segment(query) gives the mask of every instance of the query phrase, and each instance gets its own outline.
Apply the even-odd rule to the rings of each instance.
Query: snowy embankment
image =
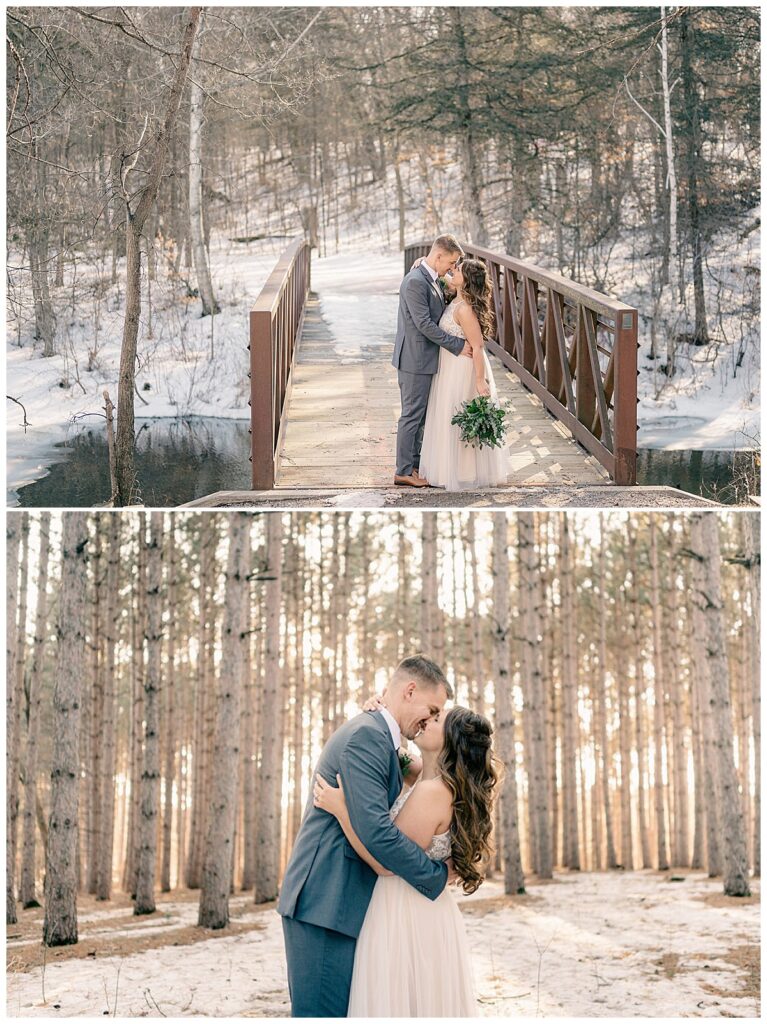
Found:
[[[740,900],[721,896],[721,881],[690,872],[678,883],[656,872],[558,874],[553,882],[529,885],[527,896],[505,898],[498,882],[488,882],[473,897],[457,897],[465,915],[481,1014],[493,1017],[759,1017],[759,898]],[[12,1016],[289,1016],[289,1007],[280,920],[273,909],[254,907],[249,896],[232,899],[232,925],[218,934],[196,928],[197,896],[189,892],[185,898],[161,897],[155,916],[132,918],[129,904],[108,908],[91,900],[81,918],[78,946],[47,951],[44,980],[39,935],[42,910],[24,911],[19,925],[10,927],[7,1013]]]

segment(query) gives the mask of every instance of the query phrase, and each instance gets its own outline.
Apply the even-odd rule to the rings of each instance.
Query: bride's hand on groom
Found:
[[[340,775],[336,774],[337,787],[331,786],[321,775],[316,774],[313,792],[313,800],[314,806],[338,817],[343,814],[346,806],[345,797]]]
[[[386,707],[386,703],[382,697],[376,694],[365,701],[361,709],[366,712],[380,710]]]

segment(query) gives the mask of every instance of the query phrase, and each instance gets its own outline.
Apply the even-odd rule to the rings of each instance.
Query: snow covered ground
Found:
[[[248,419],[247,313],[286,242],[283,237],[241,244],[219,234],[214,236],[211,253],[212,275],[222,311],[216,318],[199,318],[199,300],[186,298],[183,286],[160,273],[152,284],[151,319],[145,279],[139,350],[136,417],[206,416]],[[20,299],[28,311],[29,300],[11,274],[7,352],[7,393],[25,404],[29,426],[25,431],[20,407],[7,402],[7,479],[10,504],[15,503],[18,488],[41,476],[61,454],[54,446],[85,426],[103,430],[103,393],[106,388],[115,402],[124,307],[124,281],[98,290],[96,270],[80,266],[75,281],[54,292],[60,354],[44,360],[32,339],[28,312],[19,325],[11,307]],[[639,395],[640,448],[725,449],[756,447],[759,435],[759,344],[746,345],[742,365],[735,370],[736,353],[755,326],[744,321],[742,291],[758,287],[759,233],[755,229],[736,247],[729,236],[711,245],[706,271],[715,281],[720,305],[718,359],[711,363],[713,348],[680,350],[678,375],[670,382],[658,374],[661,360],[650,361],[647,319],[641,328]],[[323,311],[336,337],[338,358],[359,346],[360,324],[372,340],[392,339],[396,323],[396,293],[402,273],[402,253],[382,248],[362,234],[346,242],[338,253],[312,262],[312,284],[322,297]],[[629,248],[622,255],[616,246],[613,265],[622,268],[607,281],[612,292],[644,309],[641,297],[649,285]]]
[[[527,896],[505,898],[498,882],[488,882],[472,897],[457,896],[465,916],[482,1015],[518,1019],[542,1017],[759,1017],[759,898],[739,900],[721,896],[721,880],[710,880],[701,873],[683,872],[684,882],[671,882],[667,874],[649,872],[557,874],[552,883],[530,883]],[[289,1008],[280,921],[273,909],[254,908],[248,896],[232,900],[232,927],[217,934],[196,928],[197,898],[189,893],[186,898],[162,897],[152,918],[131,918],[129,906],[108,907],[92,902],[81,918],[79,946],[47,951],[43,993],[42,948],[38,939],[42,910],[23,911],[21,923],[8,929],[24,936],[8,941],[7,1013],[11,1016],[65,1017],[92,1016],[288,1016]]]

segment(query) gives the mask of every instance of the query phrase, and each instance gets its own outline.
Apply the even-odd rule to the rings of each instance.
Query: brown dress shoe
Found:
[[[394,480],[394,484],[398,486],[403,486],[424,487],[429,486],[427,481],[421,478],[414,472],[409,476],[405,476],[395,475]]]

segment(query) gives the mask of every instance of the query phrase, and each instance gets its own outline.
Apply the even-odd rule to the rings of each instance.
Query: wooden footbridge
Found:
[[[577,487],[636,484],[637,350],[637,311],[621,302],[526,262],[474,247],[466,247],[469,255],[485,260],[491,273],[498,335],[488,343],[500,396],[510,403],[511,487],[543,485]],[[365,339],[340,359],[334,348],[333,332],[323,316],[322,298],[310,291],[310,248],[304,240],[296,240],[282,255],[250,314],[252,485],[255,492],[379,488],[392,487],[396,429],[400,406],[396,371],[390,364],[397,313],[389,337]],[[430,247],[426,242],[409,246],[404,253],[404,270]]]

